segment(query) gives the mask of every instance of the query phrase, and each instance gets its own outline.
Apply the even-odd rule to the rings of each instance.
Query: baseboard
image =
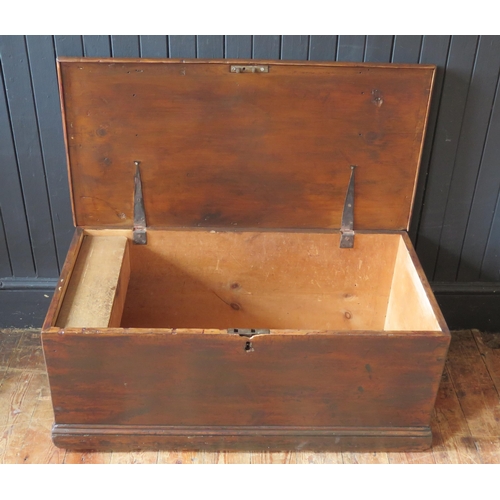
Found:
[[[438,303],[450,329],[454,330],[475,328],[487,332],[500,332],[500,283],[481,283],[432,283],[431,285]]]
[[[52,294],[58,281],[58,278],[9,278],[0,278],[0,291],[33,291],[35,290],[44,291]]]
[[[54,291],[53,287],[49,288],[35,289],[4,289],[0,288],[0,328],[41,328],[44,319],[46,314]]]
[[[387,428],[362,428],[331,427],[325,428],[303,427],[271,427],[267,426],[253,427],[242,426],[214,427],[115,425],[79,425],[75,424],[63,425],[53,425],[52,437],[56,446],[69,449],[90,450],[120,450],[125,451],[155,449],[186,450],[228,450],[251,451],[284,451],[288,450],[303,451],[417,451],[429,448],[433,442],[430,427]]]

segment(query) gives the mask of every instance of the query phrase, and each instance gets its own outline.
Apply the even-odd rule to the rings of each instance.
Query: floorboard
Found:
[[[482,334],[478,331],[473,331],[473,335],[481,356],[484,362],[498,392],[498,388],[500,388],[500,334]],[[498,348],[493,349],[487,346],[490,342]],[[484,338],[486,338],[486,344],[484,339]]]
[[[389,464],[389,453],[379,452],[362,453],[354,452],[342,452],[343,463],[348,464]],[[396,452],[392,455],[398,455]]]
[[[473,439],[484,438],[492,438],[500,436],[500,401],[497,389],[484,361],[485,356],[482,357],[472,331],[467,330],[454,333],[450,347],[447,364],[450,375],[455,391],[464,414]]]
[[[67,451],[66,455],[62,463],[69,464],[111,464],[112,452],[105,453],[101,452],[83,452]]]
[[[137,451],[135,452],[112,452],[110,464],[157,464],[159,451]]]
[[[448,366],[446,366],[442,378],[440,388],[438,393],[431,425],[433,436],[433,443],[432,452],[435,462],[448,464],[459,463],[480,463],[481,461],[473,441],[468,425],[449,375]]]
[[[500,463],[500,350],[497,345],[479,332],[467,330],[453,333],[453,338],[432,417],[433,447],[425,452],[400,453],[357,453],[353,452],[333,453],[289,452],[276,453],[206,452],[145,451],[141,452],[79,452],[62,450],[53,446],[50,436],[53,415],[39,332],[35,330],[0,330],[0,463],[137,464],[296,464],[362,464],[383,463],[387,464],[446,463]]]

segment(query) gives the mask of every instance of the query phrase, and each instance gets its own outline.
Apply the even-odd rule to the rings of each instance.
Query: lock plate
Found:
[[[229,334],[236,334],[241,336],[250,337],[257,335],[266,334],[270,334],[270,330],[268,329],[249,329],[235,328],[231,328],[227,330]]]

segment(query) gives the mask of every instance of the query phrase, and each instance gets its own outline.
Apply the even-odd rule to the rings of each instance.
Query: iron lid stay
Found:
[[[351,172],[342,215],[341,224],[341,229],[340,248],[353,248],[354,244],[354,229],[353,225],[354,219],[354,174],[356,166],[351,164]]]
[[[136,171],[134,179],[134,216],[133,239],[134,243],[143,245],[147,243],[146,226],[147,228],[144,206],[144,201],[142,189],[142,185],[140,171],[140,161],[133,161],[136,167]]]

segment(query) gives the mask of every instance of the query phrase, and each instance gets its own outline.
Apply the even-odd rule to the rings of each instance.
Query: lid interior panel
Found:
[[[135,160],[140,163],[147,226],[159,227],[339,228],[351,166],[356,164],[354,229],[407,229],[409,222],[435,67],[430,66],[279,62],[270,60],[268,73],[231,73],[229,66],[243,61],[108,60],[65,59],[58,61],[75,221],[78,226],[132,227]]]

